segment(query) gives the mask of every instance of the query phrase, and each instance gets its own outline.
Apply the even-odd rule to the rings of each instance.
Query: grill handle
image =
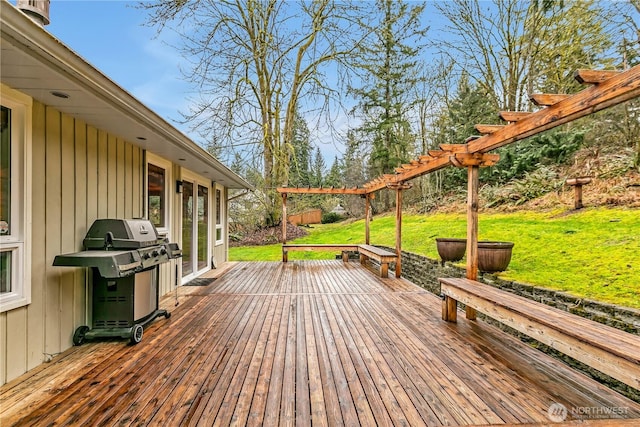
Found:
[[[107,250],[112,247],[113,247],[113,241],[114,237],[112,232],[107,232],[104,237],[104,249]]]

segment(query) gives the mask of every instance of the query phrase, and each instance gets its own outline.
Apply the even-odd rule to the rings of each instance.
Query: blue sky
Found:
[[[52,0],[50,8],[51,23],[44,28],[48,31],[80,56],[176,127],[186,133],[188,128],[175,122],[180,118],[179,111],[186,111],[188,107],[188,86],[181,78],[179,68],[180,59],[177,53],[160,40],[155,38],[155,29],[143,26],[146,12],[132,7],[137,3],[132,1]]]
[[[144,25],[147,11],[136,8],[137,1],[113,0],[52,0],[50,7],[50,24],[44,28],[63,43],[174,126],[200,143],[200,136],[188,131],[188,125],[179,124],[180,112],[188,112],[190,86],[182,80],[180,72],[180,56],[173,48],[167,45],[172,32],[166,31],[157,39],[155,29]],[[325,130],[319,129],[314,139],[320,147],[328,167],[343,149],[340,142],[333,141]],[[340,115],[334,124],[344,132],[349,126],[349,117]],[[425,22],[433,28],[435,22]],[[434,16],[427,13],[428,21]],[[14,6],[17,0],[9,0]]]

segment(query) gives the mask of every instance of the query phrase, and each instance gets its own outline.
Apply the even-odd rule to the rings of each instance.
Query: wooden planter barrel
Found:
[[[512,249],[515,243],[509,242],[482,241],[478,243],[478,270],[485,272],[497,272],[506,270],[510,262],[512,254]]]
[[[448,261],[457,261],[461,260],[464,256],[466,249],[466,239],[454,238],[436,238],[437,249],[438,253],[441,258],[443,262]]]

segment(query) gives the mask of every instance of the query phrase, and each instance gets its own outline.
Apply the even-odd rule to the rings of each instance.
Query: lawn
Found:
[[[569,292],[574,295],[640,309],[640,211],[620,209],[586,209],[575,213],[561,214],[557,212],[525,212],[498,214],[480,214],[480,240],[510,241],[515,243],[512,260],[507,271],[498,275],[503,278]],[[466,215],[462,214],[404,215],[402,224],[403,250],[421,254],[434,259],[438,258],[435,243],[435,237],[466,237]],[[364,221],[313,226],[308,235],[292,243],[364,243]],[[267,260],[281,260],[281,245],[230,248],[230,259],[238,261]],[[371,244],[395,246],[394,216],[375,217],[371,224]],[[289,259],[328,259],[336,256],[329,252],[292,252]]]

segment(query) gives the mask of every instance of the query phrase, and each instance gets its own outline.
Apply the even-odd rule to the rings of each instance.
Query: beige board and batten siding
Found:
[[[35,101],[33,107],[32,169],[32,209],[31,304],[0,314],[0,341],[2,345],[0,380],[4,384],[72,346],[72,337],[76,326],[87,324],[86,285],[86,269],[52,267],[55,255],[82,250],[82,242],[88,229],[95,219],[109,217],[135,218],[143,215],[142,193],[143,183],[143,150],[125,141]]]
[[[165,195],[166,199],[165,214],[165,227],[161,227],[157,230],[161,236],[168,238],[170,242],[179,243],[181,234],[179,221],[181,206],[180,194],[177,194],[175,190],[175,182],[180,175],[180,166],[167,159],[147,151],[145,160],[146,164],[144,168],[144,173],[148,175],[148,166],[151,164],[165,169]],[[176,283],[180,283],[179,268],[181,260],[177,259],[159,265],[159,297],[175,290]],[[148,205],[144,207],[148,211],[144,213],[145,218],[150,218]],[[148,192],[145,191],[144,196],[148,204],[149,198]],[[144,182],[148,185],[148,177]]]

